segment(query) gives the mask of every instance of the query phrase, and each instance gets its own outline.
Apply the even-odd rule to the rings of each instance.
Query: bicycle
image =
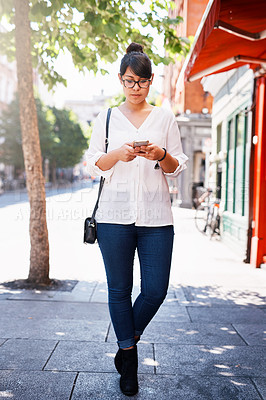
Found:
[[[220,236],[220,213],[219,215],[220,199],[211,199],[212,189],[205,189],[201,196],[196,200],[197,208],[196,206],[195,220],[195,224],[197,229],[202,233],[206,235],[210,236],[210,240],[215,234]]]

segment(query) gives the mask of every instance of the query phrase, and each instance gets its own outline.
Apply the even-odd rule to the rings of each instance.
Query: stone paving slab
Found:
[[[106,321],[110,319],[109,312],[107,304],[97,304],[97,306],[92,303],[59,302],[33,301],[5,300],[7,301],[0,302],[0,316],[12,319],[18,317],[30,318],[53,319],[85,320],[94,321]]]
[[[181,302],[181,305],[198,306],[209,306],[213,305],[217,307],[218,306],[235,306],[239,305],[246,306],[261,306],[265,305],[266,301],[266,296],[262,296],[260,291],[256,291],[255,289],[245,288],[234,288],[226,287],[211,285],[213,286],[209,286],[191,287],[192,286],[182,287],[185,294],[185,301]]]
[[[142,337],[143,340],[154,343],[167,343],[190,344],[221,345],[246,345],[246,344],[231,325],[201,324],[197,323],[177,322],[156,322],[154,319],[146,329]]]
[[[10,295],[6,293],[0,293],[0,301],[5,300],[7,300],[8,299]]]
[[[178,286],[180,285],[175,285],[169,284],[168,290],[167,293],[165,300],[167,303],[167,300],[176,300],[178,302],[177,294],[180,290],[183,294],[182,288]]]
[[[17,339],[8,339],[0,348],[0,369],[12,369],[28,371],[29,370],[41,370],[44,366],[55,347],[57,342],[53,340],[39,340]]]
[[[119,388],[119,377],[120,377],[118,373],[85,373],[81,372],[78,376],[71,400],[97,399],[98,400],[113,400],[126,399],[127,397],[122,394]],[[136,396],[132,396],[131,399],[140,398]]]
[[[114,358],[118,348],[116,344],[106,343],[91,342],[61,341],[56,348],[45,368],[45,370],[74,371],[101,372],[116,372],[114,364]],[[154,368],[155,364],[153,354],[153,346],[148,344],[143,344],[138,346],[139,360],[139,373],[154,373]]]
[[[22,300],[45,301],[58,301],[81,302],[89,302],[95,288],[98,284],[98,282],[94,281],[89,282],[85,281],[81,281],[77,283],[72,291],[56,290],[39,290],[35,289],[31,290],[17,289],[9,289],[2,287],[0,290],[0,297],[4,296],[5,299],[16,300]]]
[[[252,380],[256,386],[258,390],[261,395],[263,400],[266,400],[266,379],[264,378],[253,378]]]
[[[225,293],[227,300],[228,304],[230,302],[234,302],[235,305],[253,306],[262,307],[260,306],[265,306],[266,302],[266,295],[265,297],[266,290],[256,290],[256,288],[244,287],[239,289],[234,287],[235,288],[221,288],[221,292]],[[266,275],[265,278],[265,283],[266,281]]]
[[[218,346],[223,345],[231,345],[246,346],[246,343],[231,325],[226,325],[206,324],[182,322],[175,322],[171,321],[167,322],[157,322],[156,318],[154,318],[145,330],[141,338],[141,342],[146,343],[165,343],[188,344],[193,345],[193,344],[216,345]],[[108,336],[107,342],[116,342],[116,338],[113,327],[111,326]]]
[[[28,290],[18,290],[14,291],[9,295],[7,297],[8,300],[12,300],[39,301],[53,301],[55,296],[57,292],[53,291],[48,291]]]
[[[190,322],[190,318],[185,307],[181,307],[175,303],[170,301],[165,303],[165,305],[162,305],[152,321],[163,322],[169,321],[182,322]]]
[[[224,377],[217,378],[197,376],[199,377],[184,376],[154,375],[139,375],[139,393],[130,399],[149,400],[186,400],[262,400],[250,379],[238,378],[233,379]],[[104,374],[80,373],[76,382],[75,388],[73,393],[72,400],[96,399],[99,400],[123,400],[127,398],[119,390],[119,374]]]
[[[249,377],[266,377],[266,352],[263,352],[261,346],[223,346],[187,345],[155,344],[155,359],[157,363],[156,370],[158,374],[176,374],[218,376],[238,377],[242,376]]]
[[[178,284],[172,284],[170,283],[169,289],[174,291],[174,296],[180,305],[187,300],[185,296],[184,289],[183,291],[183,286]]]
[[[49,400],[47,399],[65,400],[70,398],[71,393],[76,374],[69,372],[65,372],[29,371],[12,371],[0,371],[0,399],[7,400],[7,399],[18,400]]]
[[[190,316],[192,322],[201,322],[212,323],[214,322],[218,324],[222,323],[229,324],[233,323],[246,324],[253,324],[266,323],[266,315],[261,309],[256,307],[234,306],[228,306],[226,307],[187,307],[188,312]]]
[[[103,303],[107,303],[108,301],[108,291],[106,282],[99,282],[95,288],[90,299],[91,302]]]
[[[94,302],[107,303],[108,299],[107,282],[83,281],[79,281],[72,291],[34,290],[13,290],[4,288],[5,292],[0,294],[0,299],[19,300],[45,301],[90,302],[90,301]],[[172,285],[169,289],[165,302],[167,304],[174,302],[178,304],[181,299],[186,300],[181,287],[177,288]],[[139,285],[134,284],[132,294],[133,299],[137,297],[140,290]]]
[[[52,319],[42,319],[38,318],[36,319],[14,318],[10,320],[7,318],[1,318],[0,333],[0,337],[5,338],[14,338],[54,340],[58,340],[95,341],[104,342],[106,338],[110,323],[109,321],[96,321]]]
[[[261,346],[266,346],[266,323],[264,324],[251,324],[253,325],[247,324],[243,325],[239,324],[233,324],[234,327],[237,331],[247,343],[248,345]]]
[[[223,305],[234,305],[233,302],[228,304],[226,296],[220,291],[218,287],[213,286],[199,287],[198,288],[194,287],[187,286],[183,288],[186,300],[182,302],[182,305],[197,306],[207,306],[216,305],[214,306]]]
[[[180,304],[177,298],[173,295],[170,295],[169,293],[165,299],[162,306],[166,306],[170,307],[170,306],[182,308],[180,306]]]
[[[94,281],[91,282],[81,281],[76,284],[74,288],[71,292],[61,291],[57,291],[55,294],[53,299],[57,301],[81,302],[89,302],[91,298],[93,292],[98,283]]]

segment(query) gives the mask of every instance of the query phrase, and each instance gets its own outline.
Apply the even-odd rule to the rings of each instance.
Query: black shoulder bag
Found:
[[[105,178],[101,177],[98,194],[97,200],[91,217],[87,217],[85,220],[84,225],[84,238],[83,240],[85,244],[92,244],[96,242],[97,236],[97,223],[95,217],[98,206],[99,201],[103,187]],[[105,150],[107,154],[108,142],[109,124],[111,112],[112,110],[113,109],[109,108],[107,114],[106,125],[106,129]]]

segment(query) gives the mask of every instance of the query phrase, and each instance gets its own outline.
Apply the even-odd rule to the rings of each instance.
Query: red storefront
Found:
[[[248,258],[253,265],[257,267],[264,262],[266,263],[266,100],[266,5],[265,0],[210,0],[207,6],[195,37],[194,43],[190,53],[185,62],[181,73],[186,81],[193,81],[209,75],[226,71],[248,64],[254,72],[254,97],[252,139],[250,162],[249,220],[250,232],[247,251]]]

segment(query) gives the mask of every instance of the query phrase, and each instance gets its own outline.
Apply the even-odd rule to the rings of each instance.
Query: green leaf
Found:
[[[46,2],[42,1],[41,3],[37,3],[32,6],[31,9],[31,14],[32,16],[36,16],[39,18],[45,17],[51,15],[53,8],[48,6]]]
[[[168,25],[177,25],[182,22],[183,22],[183,18],[181,17],[178,17],[174,18],[165,18],[163,22],[164,23]]]
[[[104,31],[107,36],[109,36],[113,37],[120,32],[121,28],[121,26],[117,24],[109,23],[105,25],[104,26]]]
[[[101,0],[99,2],[99,7],[98,5],[99,9],[100,10],[105,10],[107,7],[107,3],[109,2]]]
[[[165,47],[171,58],[174,53],[184,55],[188,52],[191,41],[186,38],[179,38],[173,27],[182,21],[181,17],[167,18],[168,7],[173,7],[174,2],[163,0],[151,0],[149,13],[143,8],[144,0],[133,1],[125,0],[112,1],[107,0],[58,0],[31,0],[30,16],[32,31],[32,64],[37,67],[42,80],[51,89],[59,83],[67,84],[65,79],[54,70],[54,64],[60,50],[66,49],[71,53],[75,66],[81,71],[88,69],[97,72],[99,59],[113,63],[131,41],[143,43],[146,52],[156,64],[169,62],[168,57],[160,57],[153,48],[153,34],[147,33],[149,27],[165,37]],[[14,58],[15,52],[14,32],[5,37],[0,34],[0,42],[1,52],[8,55],[9,59]],[[0,0],[0,8],[5,9],[10,20],[13,18],[12,0]],[[137,19],[141,25],[140,30],[135,29]]]
[[[85,14],[84,19],[84,20],[90,23],[92,23],[93,22],[95,17],[95,13],[91,11],[89,11]]]

